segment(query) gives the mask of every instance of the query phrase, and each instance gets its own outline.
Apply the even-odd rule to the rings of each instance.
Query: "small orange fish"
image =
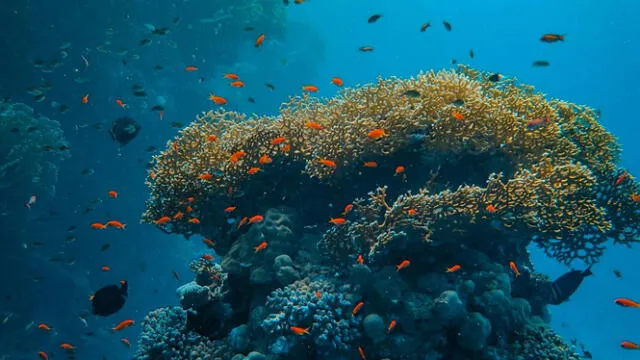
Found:
[[[354,316],[357,315],[364,305],[364,303],[363,301],[359,301],[354,307],[352,311],[352,315]]]
[[[266,241],[264,241],[254,248],[254,249],[256,253],[267,248],[268,245]]]
[[[265,218],[261,215],[257,215],[253,216],[248,219],[248,223],[250,224],[259,223],[263,221],[264,219]]]
[[[259,164],[269,164],[273,162],[272,158],[265,154],[259,158]]]
[[[360,254],[358,255],[356,260],[358,264],[363,265],[364,263],[364,259],[362,254]]]
[[[254,46],[257,48],[261,46],[263,43],[265,39],[265,34],[261,34],[256,38]]]
[[[237,229],[238,229],[244,225],[248,222],[249,218],[245,216],[246,217],[244,217],[238,222]]]
[[[84,95],[81,99],[81,103],[83,104],[87,104],[89,101],[89,94]]]
[[[630,350],[640,350],[640,345],[637,344],[633,342],[627,341],[623,341],[620,345],[622,348]]]
[[[360,356],[362,360],[367,360],[366,356],[365,355],[364,349],[360,346],[358,346],[358,350],[359,356]]]
[[[195,224],[200,224],[200,220],[199,219],[194,217],[195,218],[191,218],[187,221],[190,223]]]
[[[329,222],[335,225],[341,225],[346,223],[348,221],[344,218],[339,217],[337,218],[330,218]]]
[[[487,205],[485,209],[490,213],[495,213],[497,210],[495,206],[491,204]]]
[[[318,92],[319,89],[316,86],[312,85],[304,85],[303,87],[302,85],[302,90],[309,92]]]
[[[614,186],[618,186],[619,185],[626,179],[628,175],[627,171],[623,171],[621,175],[617,178],[614,184]]]
[[[447,268],[446,271],[448,273],[452,273],[457,271],[461,269],[461,265],[457,264],[456,264],[452,266]]]
[[[343,216],[345,216],[352,211],[353,207],[353,204],[347,204],[344,209],[342,213]]]
[[[410,260],[406,259],[404,260],[403,260],[397,265],[396,266],[397,271],[399,271],[406,268],[411,264]]]
[[[417,210],[413,209],[414,208],[410,208],[407,210],[407,214],[410,216],[414,216],[417,215]]]
[[[105,265],[101,267],[101,271],[106,272],[110,271],[111,270],[109,266]]]
[[[618,298],[613,302],[616,304],[625,307],[631,307],[640,308],[640,304],[637,302],[630,299],[624,298]]]
[[[237,74],[233,73],[227,73],[222,77],[232,80],[238,80],[239,78],[239,76]]]
[[[286,144],[281,148],[282,152],[286,153],[290,151],[291,150],[291,146],[290,144]]]
[[[47,331],[47,332],[52,330],[52,328],[46,324],[42,323],[37,326],[39,330]]]
[[[175,215],[174,213],[173,219],[175,220],[179,220],[183,218],[185,214],[180,211],[178,211],[178,213],[177,211]]]
[[[298,335],[310,334],[309,331],[310,328],[303,328],[295,326],[290,326],[290,330],[295,334]]]
[[[455,111],[453,111],[452,114],[453,117],[458,120],[462,120],[464,119],[464,115],[462,113]]]
[[[126,224],[123,224],[122,222],[115,220],[109,220],[105,225],[110,227],[114,227],[121,230],[126,228]]]
[[[193,202],[195,199],[195,197],[194,197],[190,196],[192,197],[188,197],[185,199],[189,202]]]
[[[223,105],[227,104],[227,100],[223,97],[214,95],[215,94],[210,93],[209,98],[209,100],[213,101],[216,105]]]
[[[125,109],[127,105],[120,99],[116,99],[115,102],[118,105],[122,108]]]
[[[342,79],[338,77],[334,77],[330,82],[339,87],[341,87],[345,84],[344,83]]]
[[[316,291],[315,294],[316,298],[320,299],[322,297],[322,293],[320,291]]]
[[[203,242],[208,248],[213,249],[215,246],[215,242],[207,238],[203,238]]]
[[[112,190],[111,190],[109,191],[108,192],[108,196],[112,198],[116,198],[118,197],[118,193],[116,191]]]
[[[185,212],[190,213],[193,211],[193,207],[191,206],[186,206],[185,211]]]
[[[369,132],[367,136],[371,139],[372,139],[376,140],[389,135],[382,129],[374,129]]]
[[[216,135],[208,135],[206,139],[208,141],[213,142],[218,140],[216,139],[218,139]]]
[[[99,223],[93,223],[89,226],[91,226],[91,228],[96,229],[106,229],[107,227],[107,225]]]
[[[519,269],[515,263],[516,262],[510,261],[509,264],[510,269],[511,269],[516,277],[519,277],[520,275]]]
[[[394,175],[394,176],[397,175],[403,174],[405,171],[405,167],[401,165],[399,165],[395,168]]]
[[[235,164],[236,163],[247,154],[243,151],[237,151],[230,156],[230,161]]]
[[[121,338],[121,340],[120,340],[125,346],[130,347],[131,345],[130,340],[127,338]]]
[[[135,323],[134,320],[129,319],[121,322],[114,327],[113,326],[112,331],[118,331],[122,330],[131,326]]]
[[[42,351],[40,351],[38,352],[38,356],[39,356],[41,360],[48,360],[49,358],[46,352]]]
[[[323,130],[324,128],[324,126],[318,123],[310,121],[307,121],[304,125],[315,130]]]
[[[330,167],[334,169],[338,166],[337,165],[334,161],[326,159],[319,159],[319,162],[324,165]]]
[[[203,259],[209,261],[213,260],[215,258],[211,255],[209,254],[205,254],[200,257]]]
[[[565,36],[564,35],[554,34],[545,34],[541,36],[540,41],[548,43],[551,43],[560,41],[564,41]]]
[[[277,137],[271,140],[271,142],[272,145],[278,145],[284,143],[286,140],[286,138],[282,137]]]
[[[393,329],[394,329],[397,324],[397,321],[395,320],[391,320],[389,324],[388,323],[388,328],[387,330],[389,334]]]
[[[638,203],[640,203],[640,195],[634,193],[630,195],[631,199],[635,202]]]
[[[224,212],[228,213],[232,212],[238,208],[235,206],[229,206],[224,209]]]
[[[209,173],[204,173],[198,176],[198,178],[202,180],[209,180],[213,178],[213,175]]]
[[[68,343],[62,343],[59,347],[65,350],[70,351],[75,349],[75,346],[72,345]]]
[[[163,216],[154,221],[155,224],[158,225],[166,223],[170,221],[172,219],[168,216]]]
[[[256,174],[261,171],[261,168],[257,167],[252,167],[247,170],[247,174],[252,175]]]
[[[378,164],[377,162],[373,161],[366,161],[368,162],[364,162],[363,165],[364,167],[373,168],[377,168]]]
[[[234,81],[230,83],[230,86],[235,87],[243,87],[245,86],[244,82],[243,82],[239,80],[235,81]]]
[[[185,67],[185,71],[187,72],[191,72],[199,70],[200,69],[196,66],[192,65],[189,65]]]

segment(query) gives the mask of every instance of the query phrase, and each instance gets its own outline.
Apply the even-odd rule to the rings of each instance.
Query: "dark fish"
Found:
[[[538,61],[534,61],[532,64],[533,67],[546,67],[550,65],[550,62],[549,62],[545,60],[536,60]]]
[[[421,94],[416,90],[408,90],[404,92],[403,91],[402,95],[412,98],[416,98],[420,96]]]
[[[451,31],[452,29],[452,27],[450,23],[446,21],[442,21],[443,25],[447,31]]]
[[[157,35],[166,35],[169,31],[169,27],[160,27],[162,28],[157,28],[152,31],[152,34]]]
[[[170,125],[171,127],[176,128],[180,128],[184,127],[184,124],[180,122],[171,122]]]
[[[471,50],[470,48],[469,53],[470,58],[472,58],[472,60],[475,56],[475,54],[472,48]]]
[[[95,172],[95,170],[91,168],[86,168],[81,171],[81,175],[93,175]]]
[[[34,126],[31,126],[27,128],[27,133],[30,133],[37,130],[38,128]]]
[[[255,99],[251,97],[249,97],[248,100],[248,102],[253,103],[255,103]]]
[[[591,265],[583,271],[575,270],[570,271],[561,276],[551,284],[551,292],[549,302],[552,305],[558,305],[568,300],[578,288],[581,284],[585,277],[592,275],[591,269]]]
[[[163,66],[159,65],[155,65],[154,70],[155,70],[159,71],[164,69]]]
[[[91,299],[92,311],[93,315],[106,316],[114,314],[122,309],[125,304],[128,294],[128,284],[126,280],[120,281],[120,286],[116,285],[112,285],[106,286],[98,290]]]
[[[146,97],[147,95],[148,94],[144,91],[133,91],[133,95],[139,97]]]
[[[381,18],[382,14],[374,14],[368,18],[368,23],[372,24],[379,20]]]
[[[425,23],[423,24],[422,24],[420,28],[420,32],[424,32],[432,25],[429,23]]]
[[[204,83],[205,81],[205,77],[200,77],[199,79],[199,83]]]
[[[455,65],[456,63],[457,65],[457,60],[456,59],[452,59],[451,62],[451,63]]]
[[[266,83],[265,86],[271,90],[275,90],[275,86],[274,85],[270,83]]]
[[[457,106],[464,106],[464,100],[460,99],[456,99],[451,103]]]
[[[289,0],[283,0],[283,4],[286,6],[289,5]]]
[[[149,39],[144,39],[139,42],[140,47],[141,46],[146,46],[150,44],[151,42],[151,40]]]
[[[564,41],[564,35],[556,34],[544,34],[540,39],[540,41],[548,43],[552,43],[560,41]]]
[[[117,142],[122,146],[127,144],[137,136],[141,129],[141,125],[132,119],[126,116],[117,119],[113,122],[110,130],[110,134],[113,140]]]
[[[255,29],[256,28],[249,26],[244,27],[244,30],[247,31],[254,31]]]
[[[172,273],[174,277],[177,281],[181,281],[181,280],[180,276],[178,272],[174,270],[172,270]]]
[[[33,96],[33,100],[37,102],[41,102],[45,100],[46,98],[44,94],[40,94]]]
[[[160,105],[156,105],[151,108],[152,111],[163,111],[165,110],[164,106]]]
[[[68,150],[71,148],[68,145],[64,144],[58,146],[58,150],[63,151]]]
[[[55,148],[53,146],[49,145],[45,145],[44,147],[43,145],[43,150],[46,151],[51,151]]]
[[[67,230],[67,232],[71,232],[76,230],[78,228],[74,225],[70,226]]]
[[[134,83],[132,86],[132,91],[142,91],[144,90],[144,86],[143,85],[138,83]]]
[[[105,243],[101,246],[100,251],[103,252],[107,250],[111,247],[110,243]]]
[[[76,236],[72,235],[68,235],[65,239],[66,244],[67,243],[71,243],[77,240]]]
[[[152,145],[150,146],[149,146],[144,150],[147,152],[152,152],[157,150],[157,147]]]
[[[617,269],[613,269],[614,276],[615,275],[618,279],[622,279],[623,277],[623,276],[620,270]]]
[[[498,73],[494,73],[488,77],[488,80],[492,82],[497,82],[501,80],[502,79],[502,75]]]
[[[375,49],[371,46],[363,46],[359,48],[359,51],[364,52],[371,52]]]
[[[12,133],[19,133],[20,129],[15,127],[10,130]]]

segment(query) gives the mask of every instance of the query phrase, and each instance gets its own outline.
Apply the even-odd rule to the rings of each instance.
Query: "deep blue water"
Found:
[[[640,75],[635,67],[640,54],[640,33],[636,25],[640,5],[629,1],[615,0],[604,3],[593,1],[432,1],[310,0],[299,6],[289,6],[282,34],[267,38],[262,48],[254,49],[253,42],[260,29],[245,33],[239,23],[236,37],[214,40],[222,44],[212,44],[211,27],[199,21],[215,11],[211,1],[114,1],[95,3],[63,0],[44,4],[36,1],[15,2],[0,8],[2,58],[0,95],[33,107],[40,114],[59,121],[72,148],[72,157],[61,164],[56,196],[38,195],[38,202],[30,212],[19,202],[4,211],[24,213],[23,222],[6,226],[2,234],[2,294],[0,314],[8,319],[0,327],[0,359],[31,359],[39,349],[56,348],[64,340],[77,345],[77,359],[128,359],[132,350],[111,338],[112,319],[89,319],[89,329],[78,318],[86,308],[86,297],[99,287],[127,277],[132,289],[122,317],[141,320],[150,309],[176,303],[175,289],[179,283],[172,275],[172,269],[188,278],[187,260],[202,253],[201,243],[164,234],[139,220],[147,196],[145,164],[152,155],[144,150],[152,144],[161,149],[178,132],[168,124],[174,121],[189,123],[198,113],[213,108],[207,97],[211,91],[230,99],[229,109],[250,113],[276,114],[279,104],[300,91],[300,85],[314,84],[321,88],[317,96],[330,97],[337,92],[330,79],[339,75],[348,87],[371,82],[379,76],[411,77],[419,72],[452,67],[451,60],[518,78],[550,96],[600,109],[604,126],[618,137],[623,147],[622,166],[640,173],[637,139],[640,128],[635,104],[640,95]],[[637,329],[640,313],[614,306],[614,297],[640,297],[637,265],[638,249],[610,248],[590,277],[568,303],[552,308],[554,328],[567,339],[575,337],[598,359],[633,359],[636,354],[618,348],[621,340],[640,341]],[[119,151],[105,131],[77,125],[109,122],[127,113],[143,125],[140,137]],[[181,20],[163,40],[141,48],[137,42],[149,36],[145,23],[170,24],[176,16]],[[33,67],[33,60],[58,57],[63,43],[71,42],[67,58],[51,73],[44,73]],[[568,269],[533,249],[537,270],[555,277]],[[88,224],[112,218],[128,223],[124,232],[91,230]],[[23,89],[47,81],[54,85],[44,102],[36,102]],[[228,72],[240,73],[247,86],[241,89],[229,88],[220,74]],[[547,32],[566,34],[566,42],[551,44],[539,42],[540,35]],[[48,261],[48,257],[61,250],[76,259],[72,266]],[[145,100],[131,95],[130,87],[133,82],[142,83],[149,94]],[[45,334],[27,326],[30,322],[52,324],[55,334]],[[166,108],[163,121],[148,108],[164,99]],[[26,201],[33,192],[29,183],[12,190]],[[68,226],[77,226],[75,243],[64,244]],[[120,48],[139,54],[139,60],[129,58],[123,65]],[[548,68],[532,68],[531,61],[541,59],[552,62]],[[102,201],[87,215],[80,214],[94,198]],[[64,115],[51,105],[53,100],[71,107]],[[133,327],[123,334],[135,344],[138,328]],[[376,24],[367,24],[367,18],[376,12],[384,15]],[[356,51],[363,44],[376,47],[370,54]],[[110,45],[104,45],[109,27],[115,29]],[[446,33],[440,21],[449,20],[454,30]],[[122,98],[130,107],[125,111],[113,103]],[[425,33],[418,32],[421,24],[428,21],[433,25]],[[107,190],[118,190],[118,200],[106,197]],[[195,64],[201,70],[187,74],[183,68]],[[92,176],[80,174],[86,167],[96,170]],[[43,247],[22,246],[36,241],[45,242]],[[624,274],[623,280],[613,276],[614,267]],[[89,93],[89,104],[80,104],[80,98]],[[275,92],[264,88],[266,82],[276,85]],[[112,246],[107,252],[99,249],[106,241]],[[90,81],[80,84],[72,80],[80,76]],[[100,266],[109,264],[111,272],[100,272]],[[165,70],[155,72],[154,65],[161,64]],[[43,281],[33,282],[33,276],[44,276]],[[166,40],[175,41],[176,47],[166,46]],[[97,47],[105,46],[110,52],[100,52]],[[86,70],[81,55],[90,62]],[[471,60],[468,54],[471,48],[476,56]]]

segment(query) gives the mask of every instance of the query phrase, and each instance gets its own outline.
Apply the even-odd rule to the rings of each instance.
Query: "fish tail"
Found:
[[[592,271],[591,270],[592,264],[588,266],[587,269],[586,269],[582,272],[582,276],[585,277],[592,275],[593,275]]]

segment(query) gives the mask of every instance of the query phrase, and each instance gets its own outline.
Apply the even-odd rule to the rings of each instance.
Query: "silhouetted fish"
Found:
[[[591,269],[591,265],[583,271],[575,270],[570,271],[561,276],[551,284],[551,292],[549,302],[549,304],[558,305],[568,300],[579,287],[585,277],[592,275]]]
[[[93,314],[101,316],[109,316],[121,310],[125,303],[128,295],[128,284],[126,280],[120,281],[120,286],[116,285],[112,285],[106,286],[98,290],[91,299],[92,311]]]

